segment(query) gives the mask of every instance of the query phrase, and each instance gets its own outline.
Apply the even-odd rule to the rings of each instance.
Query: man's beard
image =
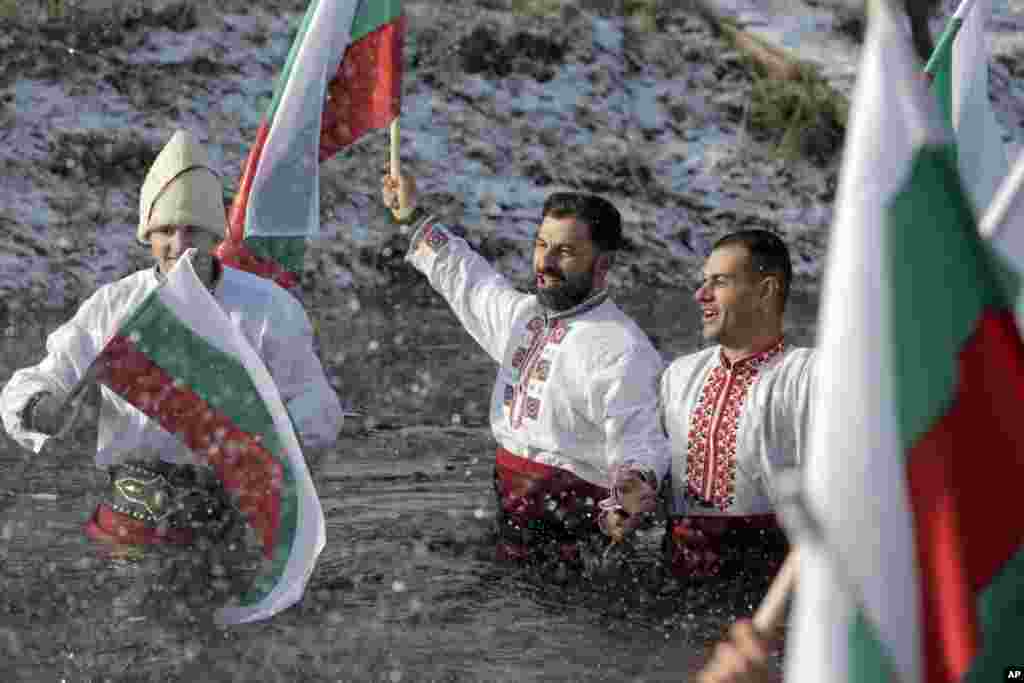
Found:
[[[539,302],[551,311],[560,312],[568,310],[584,302],[593,292],[593,272],[571,274],[557,273],[562,281],[556,286],[544,288],[534,285],[534,290]]]

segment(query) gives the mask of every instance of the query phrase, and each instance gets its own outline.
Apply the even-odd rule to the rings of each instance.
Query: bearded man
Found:
[[[0,395],[0,415],[9,434],[21,445],[37,453],[50,438],[67,430],[75,413],[68,404],[77,388],[89,384],[88,368],[129,314],[161,283],[180,258],[186,258],[227,315],[265,362],[304,446],[325,447],[335,442],[342,418],[341,406],[312,348],[312,327],[299,301],[271,281],[221,265],[211,252],[226,232],[226,216],[220,180],[211,167],[204,149],[185,131],[177,131],[156,158],[141,189],[137,241],[148,245],[156,265],[102,287],[83,303],[73,318],[47,337],[46,355],[39,364],[16,371]],[[108,388],[103,386],[95,463],[110,474],[110,486],[85,529],[89,537],[121,546],[167,542],[187,544],[194,540],[195,532],[217,534],[231,517],[230,505],[215,475],[176,437]]]
[[[668,445],[657,418],[657,382],[664,362],[644,332],[612,301],[607,289],[607,276],[622,240],[621,216],[611,203],[597,196],[560,192],[547,197],[534,243],[534,293],[520,292],[462,239],[416,205],[415,185],[411,178],[384,176],[383,198],[398,220],[413,226],[407,259],[446,300],[467,331],[499,366],[490,406],[490,422],[498,445],[495,467],[495,487],[498,499],[499,558],[579,560],[579,542],[592,540],[602,529],[615,540],[622,540],[656,505],[656,492],[669,466]]]

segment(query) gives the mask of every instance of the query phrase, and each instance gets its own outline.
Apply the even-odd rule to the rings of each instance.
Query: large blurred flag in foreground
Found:
[[[932,77],[932,86],[944,118],[955,132],[957,162],[964,186],[969,193],[978,213],[985,211],[998,187],[1008,171],[1008,162],[1001,128],[996,119],[989,98],[989,53],[985,31],[986,25],[991,15],[991,0],[961,0],[960,4],[937,43],[936,47],[924,70]]]
[[[311,0],[247,159],[237,195],[230,210],[228,238],[218,247],[218,255],[229,265],[275,280],[287,289],[296,286],[302,270],[306,238],[319,235],[319,164],[355,142],[368,131],[389,125],[400,113],[402,47],[405,23],[400,0]]]
[[[229,625],[267,618],[299,600],[325,541],[324,519],[320,503],[284,404],[264,363],[194,273],[189,258],[182,257],[167,278],[165,283],[149,295],[119,328],[94,363],[95,378],[174,434],[203,462],[212,466],[261,541],[265,560],[260,574],[239,604],[218,610],[217,619]]]
[[[803,494],[806,507],[821,529],[816,542],[801,537],[801,573],[786,666],[788,683],[942,683],[1001,680],[1004,667],[1020,660],[1020,634],[1024,632],[1024,514],[1015,508],[1024,478],[1024,350],[986,242],[981,239],[951,156],[948,133],[916,67],[907,36],[888,3],[874,1],[862,58],[847,141],[821,307],[819,397]]]

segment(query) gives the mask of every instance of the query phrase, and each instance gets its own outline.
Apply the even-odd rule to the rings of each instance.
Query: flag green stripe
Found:
[[[301,22],[295,38],[292,43],[283,69],[276,82],[273,97],[266,113],[265,118],[269,126],[273,125],[274,118],[284,92],[286,84],[291,77],[294,64],[319,3],[319,0],[311,0],[311,1]]]
[[[240,599],[240,603],[244,606],[255,604],[267,596],[280,583],[280,578],[284,573],[295,542],[298,525],[299,494],[293,472],[286,462],[281,467],[283,474],[279,502],[279,518],[275,546],[269,567],[265,567],[248,591]]]
[[[993,264],[996,276],[1001,285],[1005,296],[1010,303],[1018,321],[1024,320],[1024,278],[1008,260],[1003,256],[999,250],[994,248],[990,241],[985,241],[984,245],[990,255],[990,259]]]
[[[280,463],[283,448],[270,415],[248,373],[240,362],[192,332],[159,298],[158,288],[121,327],[120,333],[133,341],[137,348],[168,374],[189,386],[201,398],[229,418],[239,428],[251,434],[260,436],[263,444]],[[287,473],[288,465],[284,464],[283,468]]]
[[[951,62],[953,43],[964,21],[959,18],[953,18],[947,25],[939,39],[925,67],[925,73],[934,74],[944,64],[948,66]]]
[[[975,329],[976,323],[986,305],[1002,311],[1007,305],[1001,286],[992,274],[990,255],[977,236],[973,211],[967,202],[949,145],[927,145],[918,150],[903,188],[893,197],[888,207],[887,244],[888,266],[892,281],[891,336],[901,448],[906,454],[948,409],[956,391],[958,354]]]
[[[1001,680],[1007,665],[1020,665],[1024,660],[1020,651],[1021,639],[1024,632],[1024,546],[1015,555],[981,594],[978,603],[982,635],[981,650],[972,662],[972,666],[964,677],[964,683],[980,683]],[[993,523],[998,523],[998,514],[993,519]]]
[[[925,68],[925,72],[932,76],[931,90],[937,101],[944,120],[951,130],[953,126],[952,89],[952,70],[953,48],[954,41],[963,23],[962,19],[955,18],[950,21],[939,40]],[[954,160],[956,152],[954,147]]]
[[[244,243],[254,255],[265,261],[276,263],[286,270],[301,276],[303,271],[306,242],[306,237],[253,237],[245,237]]]
[[[849,627],[848,683],[899,683],[891,657],[881,642],[876,630],[865,617],[862,608],[858,608],[852,618]]]
[[[385,25],[398,19],[402,12],[401,0],[362,0],[353,21],[351,42],[355,42]]]

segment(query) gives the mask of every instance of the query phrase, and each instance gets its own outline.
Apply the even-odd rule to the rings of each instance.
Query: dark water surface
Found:
[[[364,415],[349,419],[342,440],[328,452],[308,454],[327,519],[328,544],[303,602],[269,621],[223,630],[208,623],[209,608],[222,604],[232,581],[242,581],[221,547],[190,554],[165,551],[128,559],[107,557],[80,532],[106,478],[92,463],[96,426],[87,418],[71,436],[31,459],[4,434],[0,444],[0,681],[684,681],[703,661],[710,646],[736,616],[750,614],[763,593],[768,578],[746,577],[733,583],[684,590],[656,574],[660,528],[639,538],[625,579],[598,581],[571,574],[550,575],[493,561],[492,441],[484,419],[495,368],[432,294],[420,289],[397,296],[364,297],[357,309],[351,299],[315,303],[325,365],[341,396]],[[697,312],[688,292],[619,297],[623,307],[654,335],[668,357],[697,348]],[[0,384],[17,368],[39,360],[43,336],[60,321],[54,318],[0,340]],[[791,305],[792,340],[810,343],[817,302],[804,297]]]

